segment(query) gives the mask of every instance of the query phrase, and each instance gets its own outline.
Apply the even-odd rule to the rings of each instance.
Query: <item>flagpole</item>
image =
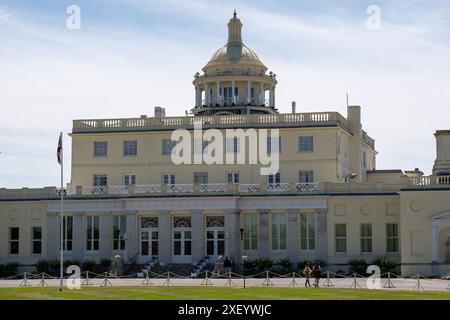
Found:
[[[63,259],[64,231],[64,211],[63,198],[64,194],[63,183],[63,151],[62,142],[61,145],[61,158],[60,156],[61,162],[60,161],[61,171],[61,184],[60,195],[61,199],[60,220],[60,287],[59,291],[63,291]],[[62,131],[61,133],[61,138],[62,136]]]

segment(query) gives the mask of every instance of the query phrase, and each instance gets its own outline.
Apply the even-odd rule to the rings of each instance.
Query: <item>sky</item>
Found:
[[[70,182],[70,133],[73,119],[152,116],[154,106],[165,106],[167,116],[184,115],[194,104],[193,76],[208,62],[214,51],[225,44],[227,39],[227,24],[235,8],[243,24],[243,40],[277,76],[277,107],[283,114],[291,111],[291,101],[297,101],[297,112],[337,111],[346,117],[346,95],[348,91],[350,105],[361,105],[363,129],[376,141],[377,169],[421,170],[430,175],[436,155],[434,131],[450,128],[450,0],[401,0],[281,1],[251,0],[246,1],[156,0],[47,0],[25,1],[0,0],[0,188],[42,187],[60,185],[60,168],[56,161],[56,148],[59,132],[64,132],[65,182]],[[73,13],[66,10],[72,4],[80,8],[80,29],[71,29],[66,26]],[[379,29],[369,28],[366,22],[374,16],[368,9],[372,4],[380,9]]]

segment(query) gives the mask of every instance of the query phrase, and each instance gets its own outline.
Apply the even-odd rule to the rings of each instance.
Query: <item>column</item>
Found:
[[[273,105],[273,86],[271,86],[269,90],[269,106],[272,107]]]
[[[247,89],[247,103],[251,103],[251,80],[248,80]]]
[[[84,246],[83,227],[84,229],[83,220],[83,215],[81,214],[77,214],[73,215],[73,232],[72,253],[75,259],[82,259],[84,255]]]
[[[192,210],[191,220],[192,226],[192,245],[191,243],[192,249],[192,261],[197,262],[204,256],[203,251],[203,227],[202,210]]]
[[[262,81],[260,84],[260,104],[264,106],[265,104],[265,99],[264,88],[264,84]]]
[[[220,95],[220,82],[218,79],[216,82],[216,100],[215,98],[216,104],[223,105],[221,104]]]
[[[265,258],[269,258],[270,252],[270,240],[269,229],[270,231],[269,222],[269,210],[260,210],[259,213],[258,244],[259,252],[259,256],[264,259]]]
[[[159,250],[158,261],[167,264],[171,263],[171,231],[170,233],[171,227],[171,221],[169,211],[160,211],[158,216],[159,236]]]
[[[275,86],[272,86],[272,107],[276,108],[275,107]]]
[[[198,108],[200,108],[202,106],[201,101],[201,92],[199,86],[200,85],[196,85],[195,87],[196,95],[196,103],[195,101],[196,105],[194,105]]]
[[[438,238],[438,226],[434,224],[432,224],[432,263],[436,263],[439,261],[439,257]]]
[[[135,257],[135,256],[138,252],[138,240],[137,217],[137,213],[136,211],[134,212],[128,212],[126,215],[126,235],[127,233],[126,247],[128,258],[129,259],[131,259]]]
[[[99,233],[100,231],[99,253],[100,259],[113,259],[111,251],[111,229],[110,216],[110,212],[106,212],[104,213],[100,213],[99,216]]]
[[[225,223],[225,255],[229,257],[237,265],[242,264],[242,257],[240,247],[241,249],[240,243],[241,244],[240,236],[239,213],[232,210],[227,210],[224,217]]]
[[[59,226],[58,222],[59,222],[57,217],[59,213],[52,212],[47,214],[47,227],[46,242],[45,240],[46,246],[46,254],[48,259],[59,259],[59,255],[60,239],[58,236],[59,232]]]
[[[299,261],[299,250],[298,246],[299,238],[299,229],[298,220],[299,210],[295,209],[291,209],[287,211],[287,219],[288,223],[287,228],[287,237],[288,235],[287,243],[287,252],[288,256],[291,261]]]
[[[235,80],[232,80],[232,103],[236,104],[235,89]]]
[[[316,239],[315,248],[315,255],[317,259],[324,261],[328,261],[328,245],[327,222],[327,209],[316,209],[316,231],[317,233],[315,239]]]
[[[204,85],[205,87],[205,105],[208,106],[209,106],[209,93],[208,84],[206,81]]]

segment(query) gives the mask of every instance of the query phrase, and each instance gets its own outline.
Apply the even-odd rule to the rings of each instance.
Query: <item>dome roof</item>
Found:
[[[246,45],[242,44],[241,45],[239,58],[235,59],[229,53],[228,44],[215,51],[210,60],[203,69],[207,69],[211,67],[224,66],[235,64],[251,67],[261,68],[267,71],[267,68],[252,49],[248,48]]]

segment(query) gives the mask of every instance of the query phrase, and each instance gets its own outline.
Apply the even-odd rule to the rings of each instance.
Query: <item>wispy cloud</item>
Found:
[[[192,107],[194,94],[191,82],[193,76],[208,60],[214,51],[226,42],[226,25],[234,7],[244,24],[244,40],[278,76],[277,103],[281,112],[289,112],[290,101],[296,100],[300,111],[338,110],[345,115],[345,95],[349,90],[350,102],[363,106],[363,126],[377,141],[380,168],[420,168],[429,172],[435,158],[433,130],[448,128],[450,94],[447,88],[450,81],[450,20],[450,4],[446,1],[378,1],[382,11],[382,29],[370,32],[365,26],[369,1],[348,1],[346,5],[338,5],[333,1],[308,2],[300,1],[271,2],[267,1],[230,2],[226,7],[219,1],[128,0],[100,1],[96,8],[87,1],[78,0],[82,13],[82,29],[75,31],[65,29],[66,8],[61,4],[18,6],[11,1],[0,7],[0,105],[2,113],[0,120],[0,183],[7,187],[53,185],[58,183],[58,172],[54,170],[54,144],[59,130],[70,131],[72,118],[132,117],[151,113],[156,105],[165,106],[170,115],[180,115]],[[40,166],[29,166],[30,160]],[[38,135],[39,142],[30,138]]]

